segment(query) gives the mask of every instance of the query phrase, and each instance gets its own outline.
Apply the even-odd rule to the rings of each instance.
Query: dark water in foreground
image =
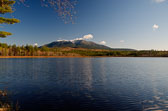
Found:
[[[72,110],[73,111],[130,111],[150,111],[159,110],[164,111],[168,110],[168,58],[51,58],[47,59],[0,59],[0,90],[6,90],[8,93],[8,99],[14,107],[17,101],[21,111],[61,111],[63,110],[68,111]]]

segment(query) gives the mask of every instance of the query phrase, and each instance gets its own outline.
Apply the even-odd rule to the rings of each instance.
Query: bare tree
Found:
[[[58,16],[62,18],[65,23],[70,23],[68,22],[74,23],[74,16],[76,13],[74,9],[74,7],[76,4],[76,0],[39,0],[40,3],[41,1],[41,5],[45,7],[50,7],[54,9],[58,14]],[[14,11],[13,4],[15,4],[15,2],[21,3],[25,5],[26,6],[28,6],[24,3],[29,0],[0,0],[0,14],[2,15],[6,13],[13,13]],[[0,17],[0,24],[13,24],[21,22],[17,19],[13,18],[8,18]],[[6,36],[12,35],[12,33],[3,31],[0,31],[0,37],[3,38],[8,37]]]
[[[40,0],[38,1],[42,3],[40,4],[44,7],[49,7],[54,9],[54,12],[55,10],[58,14],[58,16],[62,18],[65,23],[74,23],[75,15],[74,17],[75,13],[76,15],[75,6],[77,2],[77,0]],[[29,6],[25,3],[30,0],[16,0],[17,2],[26,5],[24,6]]]

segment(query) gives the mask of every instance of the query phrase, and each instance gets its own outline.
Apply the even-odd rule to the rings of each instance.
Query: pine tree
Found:
[[[13,0],[0,0],[0,14],[11,13],[13,13],[13,10],[12,5],[16,4],[15,3],[15,1]],[[21,22],[19,20],[14,18],[10,18],[0,17],[0,24],[13,24]],[[0,31],[0,37],[3,38],[8,37],[6,36],[12,35],[12,33],[3,31]]]

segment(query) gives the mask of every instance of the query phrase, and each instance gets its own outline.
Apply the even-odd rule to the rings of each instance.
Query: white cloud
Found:
[[[124,43],[125,41],[124,40],[120,40],[120,43]]]
[[[80,38],[76,38],[71,40],[63,40],[65,39],[61,40],[62,39],[56,41],[71,41],[72,42],[76,40],[86,40],[93,39],[93,35],[91,34],[87,34],[89,35],[84,35],[84,36]]]
[[[107,43],[105,41],[101,41],[100,44],[105,45]]]
[[[91,34],[87,34],[89,35],[85,35],[84,34],[83,39],[92,39],[93,37],[93,35]]]
[[[154,2],[159,3],[165,2],[167,0],[153,0]]]
[[[70,41],[79,40],[84,40],[84,38],[77,38]]]
[[[158,29],[159,27],[159,25],[155,24],[154,24],[152,28],[153,28],[154,31]]]
[[[38,46],[38,43],[35,43],[34,46]]]
[[[85,35],[81,38],[76,38],[72,40],[69,41],[80,40],[86,40],[93,39],[93,35],[91,34],[87,34],[89,35]]]

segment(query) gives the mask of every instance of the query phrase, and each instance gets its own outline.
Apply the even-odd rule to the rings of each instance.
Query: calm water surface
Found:
[[[0,59],[0,90],[4,90],[8,93],[7,97],[13,107],[18,103],[19,109],[22,111],[70,111],[68,110],[77,111],[135,111],[150,111],[159,110],[164,111],[168,110],[168,58],[45,58],[39,59]]]

